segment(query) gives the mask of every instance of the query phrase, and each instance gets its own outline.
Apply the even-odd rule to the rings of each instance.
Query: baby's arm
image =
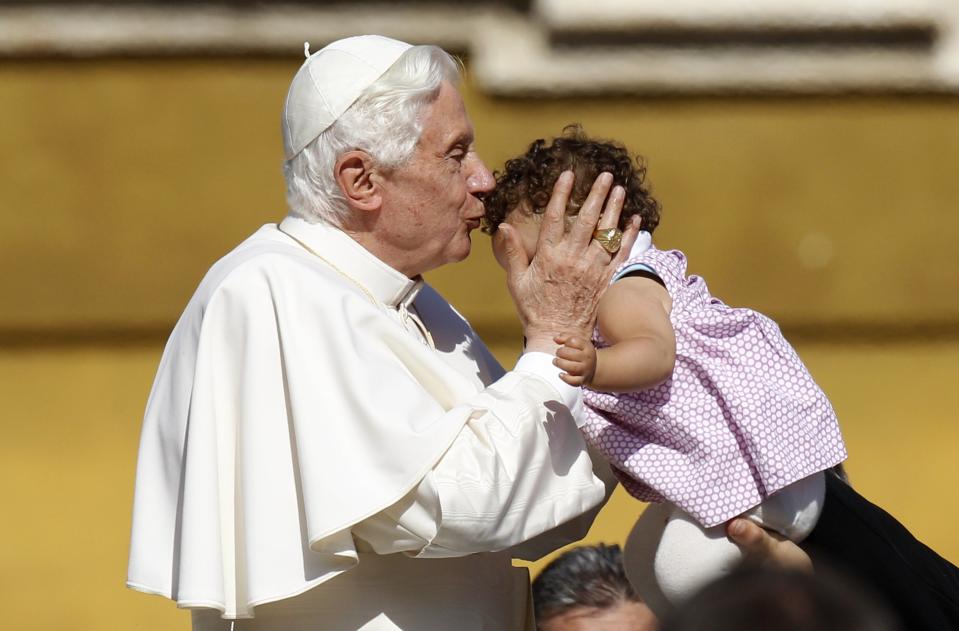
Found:
[[[610,343],[609,347],[595,350],[590,343],[561,337],[556,341],[565,345],[557,351],[557,365],[567,371],[565,381],[574,385],[586,384],[597,390],[612,392],[638,391],[656,386],[665,381],[673,371],[675,360],[675,336],[669,317],[672,304],[669,295],[659,283],[646,277],[626,277],[612,284],[600,301],[597,321],[601,334]]]

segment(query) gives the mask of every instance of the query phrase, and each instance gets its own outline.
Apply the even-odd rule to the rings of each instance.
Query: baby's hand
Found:
[[[561,345],[556,352],[556,357],[552,363],[566,372],[559,376],[565,382],[574,386],[589,385],[594,375],[596,367],[596,349],[590,341],[577,337],[563,334],[555,337],[554,341]]]

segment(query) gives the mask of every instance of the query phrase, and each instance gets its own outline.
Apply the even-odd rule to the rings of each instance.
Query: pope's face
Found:
[[[469,254],[471,247],[470,232],[478,227],[484,212],[483,204],[475,195],[492,190],[495,182],[490,172],[476,153],[473,144],[473,130],[459,92],[449,83],[444,82],[436,100],[424,109],[421,120],[422,133],[413,155],[406,164],[386,174],[383,181],[383,212],[380,220],[388,222],[384,227],[392,246],[406,255],[402,271],[411,277],[448,263],[463,260]]]

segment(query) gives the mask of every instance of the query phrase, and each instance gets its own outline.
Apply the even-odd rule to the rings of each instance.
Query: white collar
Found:
[[[364,288],[377,300],[393,308],[408,307],[414,300],[424,284],[422,277],[411,279],[380,260],[352,238],[340,229],[323,223],[311,223],[297,217],[287,216],[278,225],[279,230],[293,236],[314,250],[321,257],[334,265],[339,271]]]
[[[644,230],[640,230],[627,258],[629,259],[638,257],[641,255],[652,246],[652,241],[651,234]]]

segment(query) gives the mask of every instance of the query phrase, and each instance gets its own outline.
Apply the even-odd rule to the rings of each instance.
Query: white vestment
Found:
[[[596,476],[570,409],[581,405],[579,391],[563,384],[546,353],[527,353],[505,374],[465,320],[429,286],[398,273],[337,229],[288,217],[279,225],[266,225],[213,266],[196,291],[167,344],[146,410],[138,462],[128,585],[193,608],[195,629],[229,628],[233,618],[237,629],[516,629],[528,624],[526,570],[511,568],[510,556],[535,557],[583,535],[607,489]]]

